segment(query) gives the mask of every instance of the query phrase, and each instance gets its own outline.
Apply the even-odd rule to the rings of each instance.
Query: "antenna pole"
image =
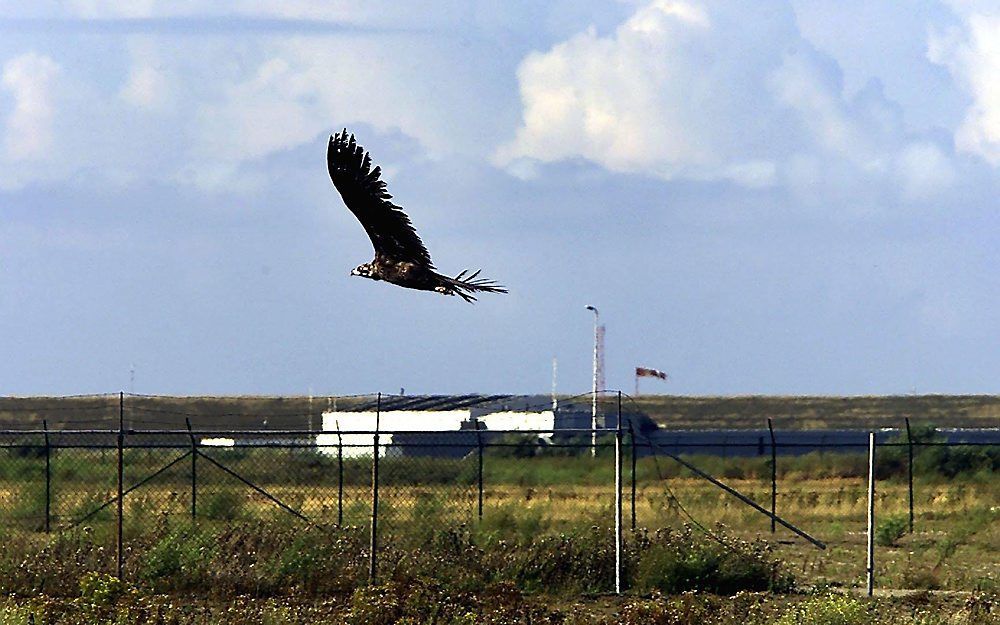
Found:
[[[586,308],[594,313],[594,337],[593,360],[592,412],[591,433],[591,453],[592,457],[596,457],[597,449],[597,409],[599,385],[600,349],[599,320],[599,312],[597,308],[589,304]]]
[[[552,363],[552,391],[551,393],[552,409],[554,413],[558,410],[557,387],[557,358],[553,356]]]

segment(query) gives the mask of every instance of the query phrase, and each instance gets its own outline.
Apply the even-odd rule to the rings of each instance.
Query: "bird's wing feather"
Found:
[[[357,144],[353,135],[348,136],[346,130],[331,137],[328,146],[328,169],[333,183],[341,195],[346,205],[360,222],[371,240],[377,256],[382,255],[397,261],[413,262],[432,268],[431,258],[408,217],[401,208],[390,201],[392,196],[386,191],[386,183],[380,179],[380,167],[372,168],[369,154]]]

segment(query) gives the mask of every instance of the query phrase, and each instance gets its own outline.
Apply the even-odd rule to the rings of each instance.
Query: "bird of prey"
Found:
[[[351,275],[384,281],[407,288],[437,292],[447,295],[458,295],[468,302],[477,300],[473,293],[479,292],[508,293],[505,288],[491,280],[478,277],[480,272],[463,271],[453,278],[436,272],[429,254],[408,217],[401,208],[390,201],[392,197],[386,190],[386,183],[380,179],[380,166],[372,168],[369,154],[357,143],[353,134],[349,136],[345,130],[330,137],[327,156],[329,175],[347,207],[358,219],[371,240],[375,253],[374,259],[351,270]]]

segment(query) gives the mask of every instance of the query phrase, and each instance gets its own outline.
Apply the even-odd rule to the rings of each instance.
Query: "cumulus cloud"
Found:
[[[887,96],[878,82],[847,91],[839,64],[803,36],[788,0],[735,3],[718,0],[642,0],[611,28],[565,29],[570,35],[540,37],[535,54],[497,35],[508,15],[488,15],[485,2],[474,2],[467,11],[452,11],[458,0],[433,2],[433,15],[408,21],[418,30],[450,19],[459,22],[469,38],[428,36],[412,33],[346,32],[315,37],[280,33],[257,37],[129,35],[122,46],[131,59],[125,72],[96,75],[83,69],[102,64],[103,52],[84,60],[58,57],[77,100],[60,108],[59,135],[74,157],[28,173],[37,177],[67,176],[85,169],[99,175],[136,176],[220,186],[269,156],[304,145],[336,127],[364,124],[384,133],[401,133],[416,140],[431,158],[456,156],[479,161],[490,158],[518,178],[533,178],[550,162],[583,158],[616,172],[641,173],[660,178],[725,181],[749,188],[788,187],[818,197],[832,190],[890,183],[905,201],[919,201],[953,185],[957,175],[949,141],[903,128],[904,111]],[[102,19],[242,16],[282,19],[328,19],[377,25],[376,2],[359,9],[339,3],[227,1],[204,9],[194,2],[81,0],[68,4],[52,4],[51,15]],[[551,19],[524,0],[512,4],[520,22]],[[407,10],[387,12],[390,26],[410,14]]]
[[[886,97],[876,81],[852,95],[845,94],[842,74],[835,61],[816,50],[801,35],[789,3],[777,0],[750,4],[706,0],[697,2],[654,0],[639,7],[632,16],[606,37],[590,29],[524,60],[518,72],[524,119],[513,140],[499,148],[494,159],[504,167],[517,162],[518,176],[527,170],[525,160],[548,162],[583,157],[614,171],[643,173],[667,179],[729,180],[748,187],[769,186],[789,181],[807,187],[832,170],[841,170],[858,180],[906,178],[905,199],[918,199],[951,183],[952,171],[945,150],[904,133],[901,108]],[[910,174],[940,168],[915,184]]]
[[[131,104],[141,109],[152,111],[161,110],[167,103],[169,96],[169,88],[167,80],[162,71],[153,65],[145,63],[139,63],[132,68],[126,83],[122,88],[120,93],[121,97]]]
[[[947,68],[968,93],[972,100],[964,119],[955,136],[956,144],[960,150],[981,156],[993,165],[1000,165],[1000,12],[994,8],[992,13],[984,13],[974,6],[967,9],[964,28],[953,28],[943,32],[934,32],[929,41],[928,56],[931,60]]]
[[[929,142],[920,142],[907,145],[897,157],[896,165],[903,197],[909,200],[917,200],[931,196],[949,187],[954,183],[956,172],[951,160],[936,144]]]
[[[400,131],[418,140],[430,155],[487,153],[494,134],[499,140],[501,130],[491,120],[499,102],[488,94],[497,88],[472,66],[456,65],[453,58],[466,52],[456,43],[439,44],[420,37],[379,39],[362,36],[341,36],[333,38],[288,37],[272,40],[248,74],[224,85],[221,93],[200,105],[195,113],[198,127],[197,144],[192,147],[198,158],[239,163],[298,146],[326,132],[361,122],[384,132]]]
[[[518,72],[525,119],[513,142],[500,148],[496,158],[503,164],[524,156],[547,162],[581,156],[615,171],[645,171],[659,176],[740,177],[751,171],[756,180],[770,171],[770,150],[752,134],[733,132],[739,128],[758,128],[781,135],[773,120],[758,114],[768,97],[760,87],[769,65],[776,61],[775,52],[758,45],[769,31],[786,29],[790,14],[756,22],[765,31],[750,35],[751,28],[739,29],[700,5],[659,0],[640,8],[609,37],[600,36],[592,29],[581,33],[543,53],[534,53],[524,60]],[[739,63],[737,57],[746,54],[753,64]],[[731,30],[736,39],[726,42]]]
[[[64,151],[57,162],[39,160],[30,166],[0,170],[6,187],[69,177],[87,170],[86,180],[111,177],[116,180],[153,179],[211,188],[260,186],[261,180],[248,180],[248,170],[269,156],[304,145],[335,129],[363,124],[383,133],[401,133],[417,140],[427,156],[476,155],[480,161],[500,139],[510,125],[497,123],[506,108],[511,123],[513,110],[499,95],[510,92],[472,63],[455,62],[465,55],[483,53],[474,43],[412,35],[373,36],[361,33],[318,37],[281,35],[255,38],[130,36],[119,41],[118,51],[128,61],[123,75],[110,72],[99,82],[87,70],[104,60],[105,48],[65,59],[61,91],[65,106],[57,112],[38,106],[34,121],[46,119],[38,111],[51,113]],[[21,94],[40,94],[31,101],[46,104],[41,85],[53,82],[46,72],[12,69],[7,73]],[[43,138],[49,135],[6,132],[7,142],[23,154],[21,136]],[[27,99],[10,123],[24,128]],[[30,75],[43,81],[32,91],[25,91]],[[0,108],[0,124],[7,116]]]
[[[14,107],[6,120],[4,146],[7,159],[13,161],[36,159],[45,155],[53,140],[53,121],[55,113],[52,90],[60,69],[59,65],[47,56],[31,53],[26,53],[8,60],[3,66],[2,85],[13,97]]]

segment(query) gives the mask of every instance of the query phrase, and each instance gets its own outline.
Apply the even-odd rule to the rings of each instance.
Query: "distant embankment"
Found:
[[[217,396],[183,397],[126,395],[120,408],[118,394],[108,395],[68,397],[0,397],[0,429],[40,429],[46,420],[51,429],[102,429],[118,427],[119,413],[123,412],[126,429],[184,429],[188,419],[194,429],[297,430],[320,429],[322,412],[331,404],[343,409],[359,404],[359,398],[298,397],[256,396]]]
[[[764,396],[708,397],[646,395],[624,403],[623,409],[632,413],[637,407],[666,429],[759,429],[766,426],[766,418],[772,418],[776,428],[785,430],[828,429],[862,429],[901,426],[905,416],[915,424],[931,423],[943,427],[987,428],[1000,426],[1000,396],[985,395],[963,396],[932,395],[910,396],[806,397]],[[239,396],[198,397],[126,396],[124,410],[126,427],[138,429],[162,429],[185,428],[185,418],[197,429],[264,429],[295,430],[320,429],[320,414],[329,407],[352,409],[368,399],[355,397],[309,397]],[[115,395],[64,397],[0,397],[0,429],[41,428],[44,419],[52,429],[117,428],[120,399]],[[576,397],[573,409],[581,409],[580,397]]]
[[[862,429],[900,426],[906,416],[914,423],[931,423],[943,427],[987,428],[1000,426],[1000,395],[954,395],[858,396],[763,396],[701,397],[648,395],[639,397],[635,403],[662,427],[674,429],[730,428],[735,429],[752,429],[766,427],[766,419],[771,418],[778,429]]]

